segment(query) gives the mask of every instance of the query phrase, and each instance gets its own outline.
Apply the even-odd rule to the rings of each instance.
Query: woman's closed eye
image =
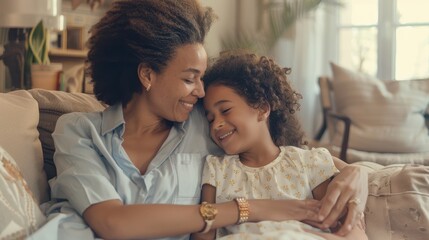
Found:
[[[194,82],[194,80],[190,79],[183,79],[183,81],[187,84],[193,84]]]

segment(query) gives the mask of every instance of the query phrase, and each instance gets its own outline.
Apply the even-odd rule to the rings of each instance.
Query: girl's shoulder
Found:
[[[297,164],[297,159],[299,163],[300,162],[305,163],[309,161],[313,162],[314,160],[325,159],[332,159],[332,155],[330,153],[327,149],[322,147],[312,148],[303,148],[292,146],[283,146],[281,147],[280,147],[284,155],[284,159],[294,162],[294,164]]]
[[[210,164],[220,166],[230,166],[230,165],[239,161],[239,156],[237,155],[229,155],[223,154],[225,155],[209,155],[206,157],[206,161]]]
[[[321,153],[324,154],[328,153],[329,155],[329,151],[325,148],[321,147],[316,147],[310,148],[306,146],[302,147],[290,146],[280,146],[280,149],[285,152],[288,153],[293,153],[304,154],[308,153],[313,154]]]

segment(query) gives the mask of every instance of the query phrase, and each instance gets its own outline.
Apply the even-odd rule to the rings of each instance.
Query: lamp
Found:
[[[9,70],[11,78],[11,85],[12,89],[19,89],[25,87],[24,80],[24,66],[25,44],[26,38],[30,28],[34,27],[40,20],[43,20],[45,25],[48,29],[62,31],[65,27],[65,19],[63,15],[61,15],[61,0],[0,0],[0,28],[9,28],[7,43],[4,46],[4,53],[0,56],[0,60],[3,60],[5,65]]]

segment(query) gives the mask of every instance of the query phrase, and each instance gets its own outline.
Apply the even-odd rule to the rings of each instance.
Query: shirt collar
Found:
[[[102,131],[102,135],[104,135],[109,132],[113,131],[115,129],[120,126],[124,126],[125,122],[123,115],[123,111],[122,104],[117,104],[110,106],[103,111],[102,116]],[[174,126],[182,132],[185,132],[188,127],[188,121],[183,121],[185,122],[180,122],[174,123]]]
[[[102,135],[103,135],[114,130],[115,129],[119,126],[121,126],[125,123],[124,119],[123,114],[122,104],[119,104],[121,103],[110,106],[103,111],[102,116],[102,127],[101,125]]]

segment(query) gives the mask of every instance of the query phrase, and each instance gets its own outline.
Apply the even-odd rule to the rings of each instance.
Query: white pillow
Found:
[[[28,236],[40,227],[44,223],[46,219],[39,208],[37,203],[18,166],[11,156],[0,146],[0,207],[1,211],[0,226],[0,239],[23,239]]]
[[[338,113],[349,117],[352,123],[349,141],[349,147],[353,149],[364,151],[394,153],[406,153],[429,152],[429,136],[428,131],[423,114],[427,110],[429,103],[429,79],[401,81],[383,81],[360,73],[356,73],[331,63],[333,75],[333,86],[335,107]],[[338,128],[333,139],[334,145],[340,146],[343,132],[343,128]]]
[[[37,128],[39,120],[39,110],[37,102],[28,91],[21,90],[5,93],[0,93],[0,127],[1,131],[0,138],[0,144],[16,161],[22,172],[24,177],[39,203],[41,203],[48,200],[48,186],[45,173],[43,169],[43,162],[42,149]]]

